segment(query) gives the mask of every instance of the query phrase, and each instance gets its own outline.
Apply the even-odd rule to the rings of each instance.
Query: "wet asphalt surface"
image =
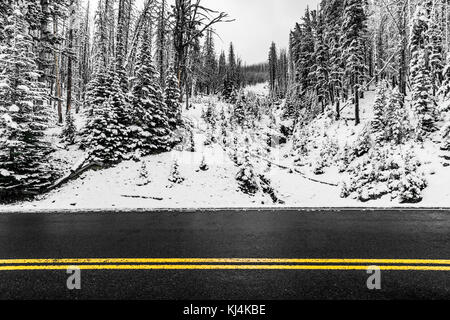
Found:
[[[63,258],[319,258],[450,259],[450,211],[426,210],[305,210],[273,210],[171,211],[106,213],[85,212],[71,213],[0,213],[0,259]],[[381,271],[382,290],[369,290],[365,284],[369,276],[365,270],[81,270],[81,290],[68,290],[66,286],[67,275],[65,270],[0,271],[0,299],[204,299],[250,300],[259,299],[450,299],[450,271]]]

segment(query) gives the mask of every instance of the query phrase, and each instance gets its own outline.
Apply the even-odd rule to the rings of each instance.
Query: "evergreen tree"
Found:
[[[419,140],[423,140],[425,134],[435,130],[435,103],[433,93],[433,87],[429,62],[429,32],[428,34],[430,20],[429,19],[429,3],[425,3],[425,6],[419,5],[416,9],[411,25],[410,45],[411,49],[410,74],[412,97],[412,107],[416,114],[417,118],[417,122],[416,135]]]
[[[433,94],[436,94],[437,90],[442,83],[442,72],[444,67],[443,56],[443,50],[444,52],[443,44],[443,40],[442,29],[438,24],[435,17],[431,17],[429,23],[428,31],[429,47],[429,61],[432,80],[433,86]]]
[[[174,184],[180,184],[184,182],[185,178],[181,176],[180,172],[179,171],[179,165],[176,159],[173,163],[170,174],[168,180]]]
[[[254,168],[249,159],[249,153],[247,149],[244,155],[243,163],[239,167],[238,173],[236,175],[236,179],[238,183],[239,190],[246,194],[251,195],[255,195],[259,190],[259,186],[257,181],[257,177],[254,171]]]
[[[371,127],[372,131],[375,135],[375,142],[379,142],[385,138],[386,116],[385,118],[388,95],[388,85],[384,80],[379,84],[376,97],[373,108],[374,114],[374,118],[371,123]]]
[[[180,99],[181,93],[179,87],[178,80],[176,76],[172,67],[170,67],[166,73],[166,80],[164,94],[164,99],[167,109],[167,116],[170,127],[173,132],[181,122],[181,108]]]
[[[351,88],[354,95],[355,115],[355,123],[357,126],[360,122],[359,100],[360,98],[360,89],[365,77],[364,37],[367,31],[367,19],[364,6],[366,1],[358,0],[347,0],[345,4],[343,16],[342,33],[342,37],[341,41],[343,50],[343,60],[345,63],[345,74],[348,80],[347,85]]]
[[[404,142],[408,135],[409,128],[408,126],[409,122],[407,116],[404,104],[404,97],[397,86],[393,91],[390,96],[387,106],[386,119],[387,126],[386,130],[386,134],[387,140],[392,142],[398,145]]]
[[[325,21],[323,21],[323,16],[319,13],[316,35],[315,56],[316,58],[314,68],[315,77],[317,82],[316,83],[315,91],[316,91],[318,100],[322,108],[322,113],[325,109],[325,106],[328,102],[328,85],[329,81],[328,52],[328,48],[325,41],[324,36],[324,31]]]
[[[438,92],[438,95],[442,96],[442,98],[447,102],[450,98],[450,55],[448,55],[447,58],[447,62],[444,68],[443,67],[442,78],[443,79],[442,84]],[[448,110],[444,110],[442,111],[446,111]]]
[[[427,132],[432,132],[436,130],[436,122],[435,105],[436,103],[434,99],[431,78],[426,61],[426,53],[424,50],[420,50],[414,53],[414,61],[416,61],[416,65],[411,65],[412,106],[417,116],[417,137],[419,140],[423,140],[424,136]]]
[[[233,110],[233,119],[238,126],[243,126],[246,122],[245,98],[243,97],[241,97],[237,102],[234,107]]]
[[[45,103],[46,93],[42,83],[38,80],[40,75],[37,71],[36,56],[33,50],[33,40],[28,32],[28,25],[19,7],[13,6],[10,14],[6,19],[6,24],[3,28],[5,40],[0,46],[0,197],[0,201],[10,200],[43,191],[44,188],[48,187],[55,177],[55,172],[49,163],[49,153],[53,150],[46,140],[44,131],[47,126],[49,112],[47,104]]]
[[[205,74],[205,78],[206,94],[211,94],[215,92],[217,84],[217,65],[215,49],[214,44],[213,32],[210,28],[207,33],[206,38],[204,52],[204,56],[203,73]]]
[[[62,139],[70,145],[74,144],[75,142],[76,132],[77,130],[75,124],[72,110],[69,110],[66,114],[65,124],[62,133]]]
[[[224,84],[226,79],[227,69],[225,53],[222,51],[219,58],[217,74],[218,87],[218,91],[222,92],[224,89]]]
[[[278,56],[276,46],[274,42],[272,42],[269,52],[269,88],[271,97],[277,97],[278,95],[277,73],[278,61]]]
[[[132,90],[133,96],[133,107],[142,130],[139,134],[138,141],[138,146],[144,154],[149,154],[156,151],[167,150],[168,146],[168,140],[170,136],[170,129],[167,116],[168,112],[167,107],[163,100],[162,91],[159,84],[159,76],[152,61],[149,43],[149,39],[145,36],[142,41],[139,52],[136,68],[136,80]]]
[[[233,87],[236,88],[236,77],[237,79],[236,73],[237,69],[236,64],[236,58],[234,50],[234,47],[232,43],[230,43],[228,59],[227,72],[227,81],[230,82]]]

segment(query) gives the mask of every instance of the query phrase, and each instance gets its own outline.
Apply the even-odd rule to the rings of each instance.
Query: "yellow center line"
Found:
[[[69,265],[27,265],[5,266],[0,266],[0,271],[41,270],[66,270],[75,267],[86,270],[366,270],[372,267],[368,265],[265,265],[259,264],[261,265],[81,265],[77,266]],[[450,271],[450,266],[433,266],[403,265],[389,266],[385,265],[383,266],[377,266],[382,270],[415,271]]]
[[[165,263],[233,263],[238,264],[238,263],[261,264],[265,263],[292,264],[307,263],[326,264],[411,264],[444,265],[450,265],[450,260],[424,259],[294,259],[260,258],[69,258],[62,259],[0,259],[0,265],[15,264],[115,264],[119,263],[128,264],[140,263],[142,264]]]

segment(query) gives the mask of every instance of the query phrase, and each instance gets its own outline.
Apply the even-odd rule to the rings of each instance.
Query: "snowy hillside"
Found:
[[[174,208],[269,207],[334,207],[382,207],[403,206],[450,207],[450,191],[445,186],[450,179],[450,167],[443,167],[441,163],[440,152],[436,144],[428,141],[423,148],[411,143],[400,148],[407,149],[414,149],[423,165],[421,169],[425,174],[429,184],[423,193],[423,200],[416,204],[400,204],[388,195],[376,200],[365,202],[350,198],[341,198],[340,183],[346,179],[347,173],[339,173],[337,162],[323,168],[323,173],[319,175],[315,171],[324,148],[329,148],[329,143],[335,141],[340,149],[355,142],[360,133],[370,120],[373,113],[372,107],[375,95],[373,91],[369,91],[362,103],[362,124],[356,127],[344,121],[337,122],[326,116],[320,117],[309,125],[309,129],[316,134],[314,151],[299,164],[298,156],[292,153],[292,140],[273,147],[269,154],[258,155],[258,150],[264,147],[265,143],[256,138],[250,143],[251,162],[257,172],[264,172],[269,179],[281,203],[274,203],[270,196],[261,191],[252,196],[239,191],[236,175],[240,169],[232,160],[232,150],[226,148],[219,142],[206,145],[208,126],[202,116],[206,111],[208,105],[213,105],[217,114],[223,109],[232,108],[229,104],[217,101],[216,97],[202,97],[194,100],[193,108],[186,111],[183,116],[195,125],[194,134],[195,152],[175,150],[157,155],[146,156],[137,161],[131,160],[125,161],[111,168],[83,173],[79,178],[33,201],[1,206],[0,210],[85,209]],[[65,151],[60,150],[55,156],[73,164],[83,153],[72,147]],[[179,165],[179,174],[185,180],[180,184],[169,182],[173,164],[176,160]],[[267,85],[263,84],[253,87],[247,88],[246,92],[252,92],[262,96],[267,95]],[[267,130],[269,120],[264,116],[259,125],[262,131]],[[268,168],[268,162],[263,159],[271,160],[272,165]],[[203,161],[208,168],[200,168]],[[78,118],[77,123],[81,126],[82,120]],[[142,174],[143,170],[148,172],[143,178]],[[240,151],[245,150],[242,143]]]

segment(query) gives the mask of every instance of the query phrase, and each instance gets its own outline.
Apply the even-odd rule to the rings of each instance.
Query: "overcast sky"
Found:
[[[216,26],[216,31],[219,35],[221,39],[216,39],[216,49],[219,53],[222,49],[228,51],[229,42],[233,42],[236,50],[237,55],[241,57],[245,63],[250,64],[267,61],[268,51],[272,41],[276,42],[279,48],[286,48],[288,43],[289,30],[293,28],[294,24],[299,21],[308,5],[313,9],[316,8],[320,0],[202,0],[202,4],[212,9],[226,12],[236,21],[229,23],[224,23]],[[91,8],[96,9],[97,0],[89,0],[91,3]],[[137,7],[142,7],[143,0],[136,0]]]

